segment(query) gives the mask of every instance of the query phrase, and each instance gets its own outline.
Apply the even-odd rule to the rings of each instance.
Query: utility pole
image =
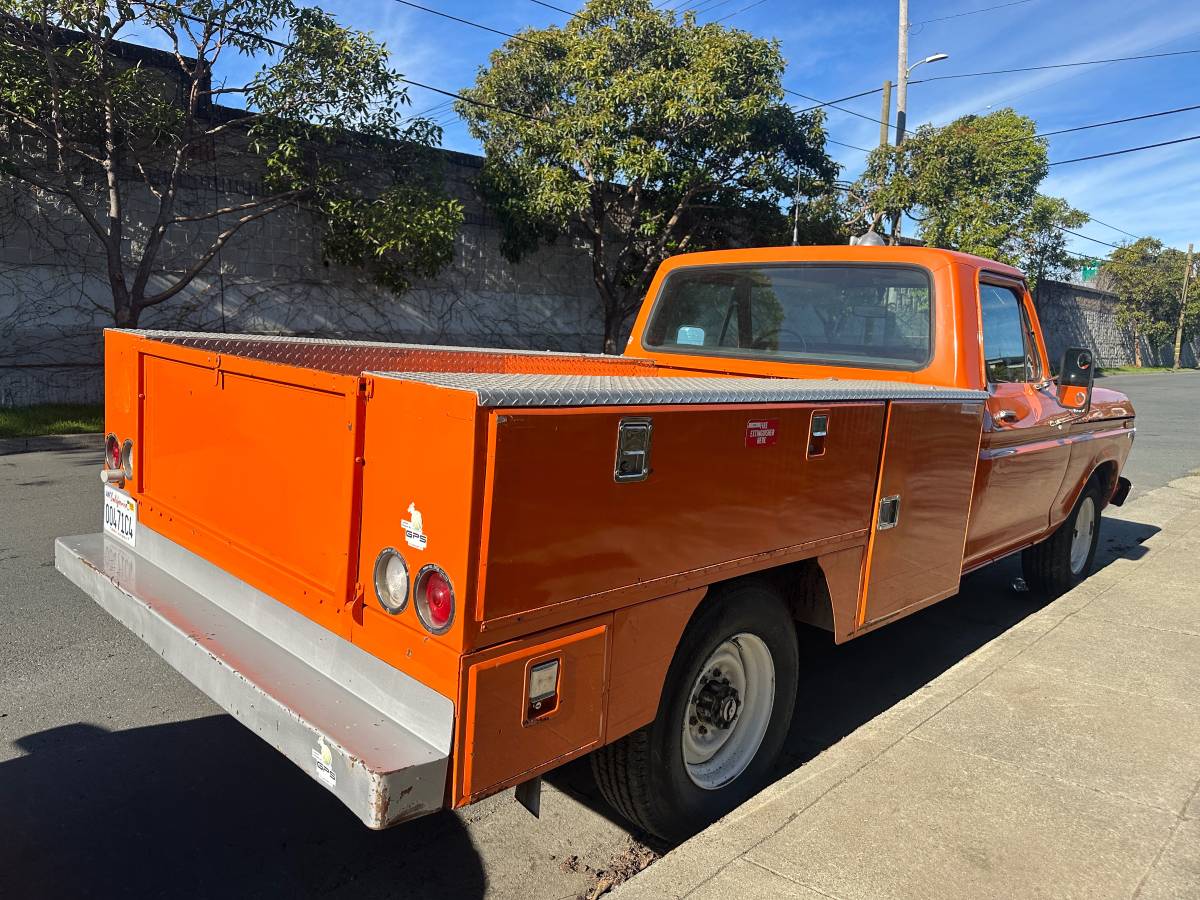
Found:
[[[898,33],[898,61],[896,91],[896,109],[895,144],[898,149],[904,141],[906,119],[907,86],[909,70],[908,63],[908,43],[909,23],[908,0],[899,0]],[[902,226],[902,217],[898,214],[892,217],[890,243],[898,243]],[[888,117],[882,117],[882,121],[888,121]]]
[[[883,85],[881,109],[880,121],[881,125],[880,130],[880,146],[886,146],[888,143],[888,136],[891,106],[892,81],[886,80]]]
[[[796,185],[794,198],[793,219],[793,226],[792,245],[797,246],[799,242],[799,211],[800,189],[800,168],[797,164],[796,181]]]
[[[907,88],[909,69],[907,61],[908,57],[908,43],[909,23],[908,0],[899,0],[898,64],[896,101],[897,113],[895,145],[900,146],[903,142],[905,133]]]
[[[1193,266],[1193,244],[1189,243],[1187,251],[1181,298],[1181,303],[1175,335],[1173,368],[1177,370],[1181,368],[1182,340],[1187,309],[1187,302]]]

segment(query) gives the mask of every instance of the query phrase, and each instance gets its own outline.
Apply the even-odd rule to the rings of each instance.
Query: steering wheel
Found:
[[[755,342],[754,349],[769,349],[767,345],[773,341],[778,342],[779,338],[790,335],[798,340],[800,352],[806,352],[808,348],[806,339],[804,335],[795,329],[780,326],[773,331],[759,337]]]

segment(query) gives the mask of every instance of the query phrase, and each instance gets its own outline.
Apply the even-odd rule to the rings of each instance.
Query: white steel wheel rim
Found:
[[[692,782],[704,790],[716,790],[730,783],[744,772],[756,755],[770,723],[775,697],[775,672],[771,652],[762,639],[750,633],[739,633],[724,641],[707,659],[692,687],[682,721],[682,745],[685,768]]]
[[[1094,501],[1091,496],[1086,496],[1082,501],[1074,519],[1072,539],[1070,553],[1070,565],[1072,574],[1077,575],[1081,574],[1086,564],[1091,548],[1096,522],[1096,510]]]

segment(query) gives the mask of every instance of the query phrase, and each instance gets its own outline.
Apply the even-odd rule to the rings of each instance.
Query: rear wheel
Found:
[[[1100,485],[1093,479],[1085,488],[1070,515],[1051,536],[1022,552],[1023,573],[1028,586],[1035,594],[1052,599],[1066,592],[1083,580],[1091,572],[1099,537],[1102,501]]]
[[[681,841],[741,803],[767,783],[790,726],[798,681],[798,650],[794,623],[782,598],[771,588],[755,581],[731,586],[709,600],[685,631],[666,677],[656,721],[593,754],[593,772],[606,799],[631,822],[668,841]]]

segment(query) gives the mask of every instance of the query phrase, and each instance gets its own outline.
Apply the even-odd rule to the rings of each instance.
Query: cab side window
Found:
[[[985,369],[990,383],[1032,382],[1040,379],[1040,365],[1031,332],[1031,327],[1020,296],[1010,288],[985,283],[980,285],[980,298],[983,329]]]

